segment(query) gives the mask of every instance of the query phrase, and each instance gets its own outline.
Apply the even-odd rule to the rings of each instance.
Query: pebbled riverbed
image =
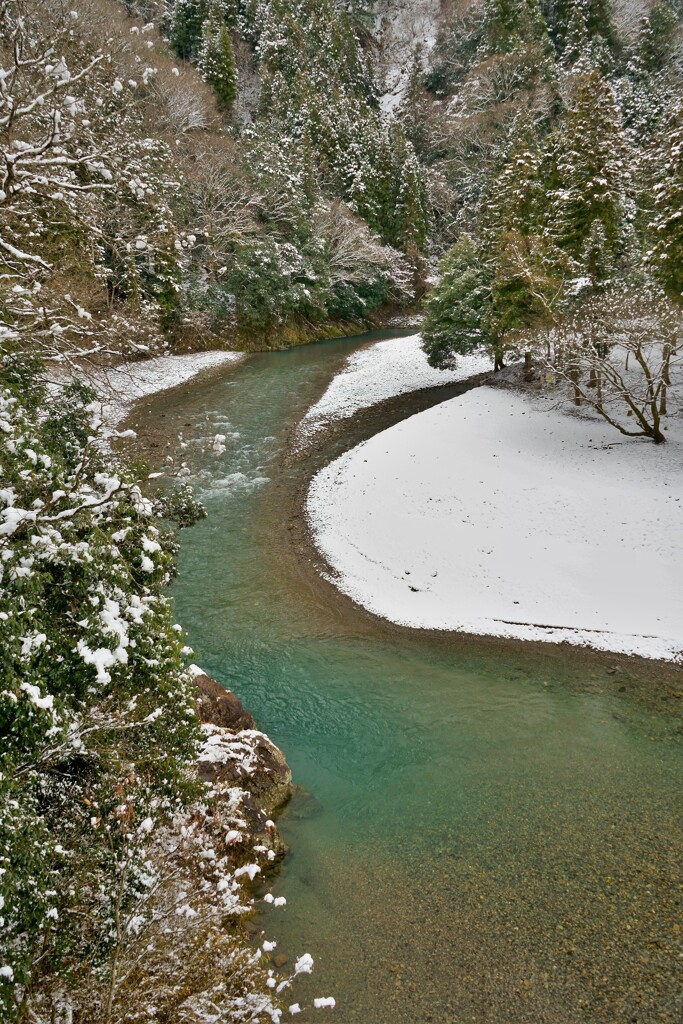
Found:
[[[298,456],[289,449],[297,424],[350,352],[372,339],[366,337],[259,355],[179,391],[145,401],[132,417],[155,464],[187,461],[186,474],[209,509],[209,519],[183,535],[175,607],[204,668],[236,692],[288,757],[296,781],[312,795],[295,799],[280,823],[293,850],[273,888],[288,907],[265,915],[263,925],[285,956],[311,951],[317,967],[292,996],[303,1003],[315,995],[335,995],[340,1024],[459,1024],[679,1023],[683,1007],[681,905],[683,878],[683,766],[679,669],[646,662],[550,647],[437,636],[394,628],[361,611],[314,573],[299,507],[310,473],[350,444],[450,392],[404,398],[359,415]],[[321,1019],[321,1010],[295,1019]]]

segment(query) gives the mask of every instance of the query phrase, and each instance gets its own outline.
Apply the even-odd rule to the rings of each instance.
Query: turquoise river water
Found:
[[[285,754],[302,789],[279,822],[292,850],[271,887],[288,900],[286,908],[266,913],[258,923],[290,959],[307,950],[316,960],[315,972],[294,990],[291,1001],[335,995],[337,1009],[305,1012],[296,1020],[329,1019],[351,1024],[634,1022],[682,1021],[681,909],[683,817],[680,705],[663,686],[675,669],[554,648],[434,637],[386,627],[317,582],[290,539],[293,496],[312,464],[286,456],[293,429],[348,353],[369,340],[361,337],[253,357],[193,385],[153,400],[141,411],[158,457],[182,435],[190,479],[208,508],[209,518],[183,534],[175,606],[203,668],[236,692]],[[225,435],[225,452],[212,450],[214,435]]]

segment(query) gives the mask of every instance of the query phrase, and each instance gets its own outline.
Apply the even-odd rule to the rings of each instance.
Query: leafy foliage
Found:
[[[190,766],[197,754],[198,730],[191,682],[185,667],[182,636],[173,622],[169,599],[162,593],[174,570],[175,537],[164,524],[165,501],[144,497],[137,483],[100,448],[93,397],[79,384],[47,403],[43,386],[12,362],[0,378],[2,501],[0,516],[0,617],[4,625],[0,668],[0,708],[4,923],[1,960],[25,1001],[45,977],[58,972],[64,983],[87,967],[106,967],[115,914],[144,884],[146,850],[131,851],[131,841],[150,822],[170,821],[192,794]],[[9,986],[0,988],[5,1013],[11,1018],[18,1008]],[[184,499],[180,510],[185,520],[202,511]],[[127,884],[119,886],[122,863],[127,863]]]

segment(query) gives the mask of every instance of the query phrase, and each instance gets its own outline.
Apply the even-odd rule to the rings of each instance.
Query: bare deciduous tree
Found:
[[[683,311],[655,286],[650,284],[637,289],[613,288],[587,299],[573,316],[547,333],[537,347],[537,355],[551,380],[564,381],[570,386],[576,404],[585,403],[625,436],[646,437],[658,444],[666,441],[663,418],[667,415],[669,390],[681,387],[680,347],[683,337]]]
[[[410,292],[412,275],[406,259],[396,250],[382,243],[380,239],[372,234],[366,224],[341,202],[333,202],[319,208],[316,213],[316,222],[319,234],[327,240],[330,272],[333,281],[341,281],[353,284],[361,284],[371,279],[379,269],[387,274],[396,290],[405,293]]]

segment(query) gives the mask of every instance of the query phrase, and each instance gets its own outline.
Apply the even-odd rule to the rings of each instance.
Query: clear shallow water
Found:
[[[149,416],[168,438],[183,432],[192,481],[207,506],[210,518],[183,536],[175,605],[203,667],[238,694],[289,758],[296,782],[312,795],[295,799],[280,823],[293,850],[273,888],[288,899],[287,909],[267,914],[262,924],[289,957],[309,950],[317,961],[314,974],[295,990],[295,999],[332,994],[338,999],[334,1019],[345,1024],[420,1022],[680,1022],[683,961],[680,925],[683,761],[679,736],[667,707],[635,700],[637,667],[608,676],[609,661],[559,651],[473,643],[455,644],[385,629],[313,585],[307,572],[298,572],[288,545],[288,496],[307,467],[281,458],[293,427],[358,340],[348,340],[253,357],[210,381],[151,403]],[[210,450],[214,434],[225,434],[225,453]]]

